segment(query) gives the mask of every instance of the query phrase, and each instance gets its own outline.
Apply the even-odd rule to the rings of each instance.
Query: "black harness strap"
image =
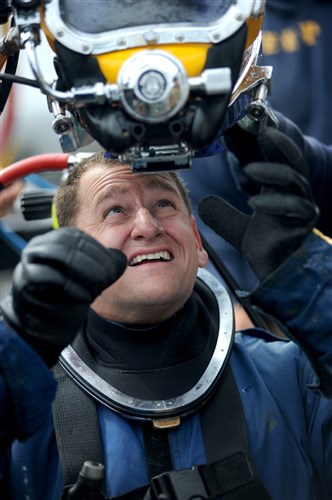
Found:
[[[200,498],[221,498],[225,500],[269,500],[270,497],[255,472],[249,457],[245,423],[240,396],[230,367],[228,366],[224,373],[216,391],[201,411],[201,419],[208,464],[181,471],[170,471],[171,467],[166,430],[154,431],[151,423],[143,424],[143,435],[146,448],[148,469],[151,475],[168,470],[153,479],[151,489],[146,493],[147,487],[139,488],[117,497],[118,500],[137,500],[141,499],[152,500],[163,498],[186,500],[198,493],[197,488],[206,494]],[[58,365],[54,371],[59,383],[56,399],[53,408],[53,416],[57,442],[65,486],[75,483],[83,462],[90,459],[103,463],[103,455],[96,407],[94,402]],[[176,496],[172,496],[175,490],[181,492]],[[162,453],[162,459],[158,460],[158,453]]]
[[[222,495],[223,500],[252,500],[266,500],[271,498],[255,472],[249,451],[244,413],[239,393],[232,370],[229,366],[224,372],[222,381],[216,390],[211,403],[202,408],[201,415],[201,420],[208,465],[202,466],[200,471],[204,481],[208,486],[208,491],[212,497]]]
[[[89,460],[104,463],[103,451],[99,429],[97,412],[95,401],[91,398],[82,390],[77,385],[66,373],[58,363],[52,370],[58,382],[58,387],[52,410],[56,439],[62,471],[64,486],[75,484],[84,461]]]
[[[150,480],[154,477],[166,471],[169,471],[173,469],[168,438],[168,432],[164,430],[154,429],[150,421],[142,424],[142,432],[143,436],[145,453],[147,464],[148,475]]]

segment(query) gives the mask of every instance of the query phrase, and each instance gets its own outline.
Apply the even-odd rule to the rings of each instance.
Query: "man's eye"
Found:
[[[123,208],[119,207],[120,206],[116,206],[109,209],[105,212],[105,217],[108,216],[120,214],[124,213],[124,212]]]
[[[160,200],[157,205],[157,208],[165,208],[170,207],[174,208],[174,204],[168,200]]]

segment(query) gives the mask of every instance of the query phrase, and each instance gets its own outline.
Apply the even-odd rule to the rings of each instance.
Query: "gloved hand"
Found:
[[[39,354],[49,366],[55,364],[62,349],[70,343],[78,332],[84,321],[90,305],[103,290],[113,284],[124,272],[127,262],[125,255],[118,250],[106,248],[90,236],[76,228],[68,227],[52,231],[32,239],[22,252],[21,262],[17,266],[14,272],[11,292],[1,304],[5,322],[25,339]]]
[[[208,196],[199,203],[199,214],[202,220],[220,236],[230,243],[244,255],[259,280],[264,280],[277,268],[299,247],[306,236],[314,226],[319,212],[312,198],[310,186],[306,178],[308,171],[307,165],[300,150],[294,142],[282,133],[272,127],[268,127],[257,139],[262,153],[266,161],[252,163],[244,167],[245,173],[263,187],[258,195],[252,197],[249,202],[254,211],[251,215],[246,215],[234,208],[222,199],[215,196]]]

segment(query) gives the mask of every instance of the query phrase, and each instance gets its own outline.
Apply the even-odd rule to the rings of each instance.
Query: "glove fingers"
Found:
[[[94,299],[104,289],[116,281],[122,274],[126,267],[126,258],[121,251],[113,249],[107,249],[87,234],[74,228],[63,228],[38,237],[31,241],[22,254],[22,264],[25,270],[25,281],[31,283],[49,283],[54,285],[59,284],[63,289],[70,287],[71,282],[76,283],[85,288]]]
[[[268,126],[258,137],[258,141],[263,155],[266,161],[270,161],[276,163],[285,163],[290,165],[295,170],[308,179],[309,171],[308,166],[301,151],[295,142],[284,134],[276,129]]]
[[[87,234],[79,240],[76,250],[74,248],[74,254],[69,264],[70,268],[70,272],[68,276],[68,280],[75,281],[79,283],[84,283],[88,286],[91,293],[96,296],[104,289],[112,284],[122,275],[126,268],[127,264],[126,256],[120,251],[116,249],[107,249],[92,238],[86,238]]]
[[[261,185],[268,187],[276,187],[280,192],[280,188],[287,192],[291,192],[312,200],[311,189],[309,183],[303,176],[289,166],[284,164],[274,163],[252,163],[244,167],[245,174]]]
[[[221,198],[214,196],[207,196],[200,201],[198,208],[199,215],[203,222],[213,229],[216,233],[227,241],[240,251],[242,239],[249,217],[238,210]]]
[[[249,204],[253,209],[260,213],[277,216],[285,220],[289,219],[289,222],[293,221],[294,224],[298,224],[299,220],[306,224],[311,223],[313,228],[318,216],[318,211],[315,205],[307,200],[292,194],[270,193],[263,193],[250,199]]]
[[[30,304],[35,300],[39,302],[46,300],[54,304],[63,301],[64,294],[68,300],[73,299],[75,304],[82,303],[90,303],[97,295],[93,293],[86,287],[71,279],[65,280],[62,272],[54,268],[41,264],[29,264],[28,270],[19,263],[14,272],[13,278],[13,295],[16,302],[19,303],[26,298],[25,295],[28,295]],[[25,283],[24,288],[16,289],[15,283]],[[101,283],[97,283],[101,288],[99,294],[104,288],[101,287]]]

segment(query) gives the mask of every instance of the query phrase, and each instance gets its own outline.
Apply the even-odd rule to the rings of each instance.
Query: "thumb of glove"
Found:
[[[249,223],[250,217],[238,210],[220,197],[210,195],[205,197],[199,202],[198,209],[199,215],[203,222],[211,228],[214,232],[234,246],[237,250],[241,251],[243,236]]]

